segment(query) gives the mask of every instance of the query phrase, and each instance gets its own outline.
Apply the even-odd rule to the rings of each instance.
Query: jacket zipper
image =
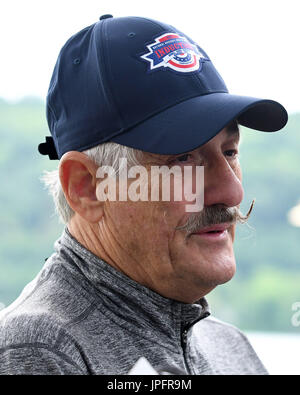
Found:
[[[186,356],[187,337],[188,330],[189,329],[184,329],[182,333],[181,334],[181,342],[183,353],[183,357],[184,365],[188,375],[191,375],[191,373]]]
[[[190,367],[189,366],[186,353],[187,343],[187,337],[189,329],[198,321],[194,321],[196,322],[187,323],[186,321],[185,325],[186,324],[184,328],[181,333],[181,344],[183,352],[183,355],[184,365],[188,375],[192,375],[193,374]],[[211,314],[207,311],[202,315],[201,320],[204,319],[210,315]]]

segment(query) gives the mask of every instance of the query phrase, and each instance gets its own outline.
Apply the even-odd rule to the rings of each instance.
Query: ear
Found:
[[[98,166],[86,155],[80,152],[74,151],[70,151],[63,155],[60,161],[59,170],[60,181],[67,201],[70,207],[77,213],[87,221],[91,223],[95,223],[100,221],[103,215],[103,202],[97,200],[96,193],[96,174]]]

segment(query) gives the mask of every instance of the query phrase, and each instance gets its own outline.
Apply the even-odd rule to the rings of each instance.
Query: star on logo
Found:
[[[156,38],[154,42],[147,46],[149,52],[140,57],[150,63],[150,71],[161,67],[167,68],[168,67],[176,71],[186,73],[201,70],[203,62],[209,60],[200,50],[197,46],[189,42],[187,38],[174,33],[166,33]]]

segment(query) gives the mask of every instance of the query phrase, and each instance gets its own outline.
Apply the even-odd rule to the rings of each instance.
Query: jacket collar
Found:
[[[70,233],[66,227],[61,237],[55,244],[56,251],[61,256],[63,265],[77,277],[81,277],[82,286],[88,287],[88,292],[101,298],[102,305],[105,309],[118,324],[134,331],[142,332],[145,337],[151,336],[152,341],[157,336],[158,341],[164,345],[169,341],[170,345],[181,341],[181,335],[182,331],[210,315],[209,308],[206,299],[202,298],[197,302],[192,304],[184,303],[169,299],[136,282],[92,253],[79,243]]]

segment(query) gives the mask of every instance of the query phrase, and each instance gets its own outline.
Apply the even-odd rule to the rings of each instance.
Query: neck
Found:
[[[82,218],[77,214],[75,214],[70,221],[67,226],[70,233],[76,240],[88,250],[98,257],[104,260],[108,263],[113,265],[110,258],[106,253],[103,247],[100,239],[99,228],[99,223],[90,223]]]
[[[90,223],[85,220],[76,213],[75,214],[70,221],[67,226],[70,233],[81,245],[98,257],[119,271],[136,280],[136,279],[124,266],[124,262],[128,262],[128,257],[122,256],[122,252],[114,242],[112,235],[110,233],[108,228],[101,223]],[[133,265],[129,265],[130,268]]]

